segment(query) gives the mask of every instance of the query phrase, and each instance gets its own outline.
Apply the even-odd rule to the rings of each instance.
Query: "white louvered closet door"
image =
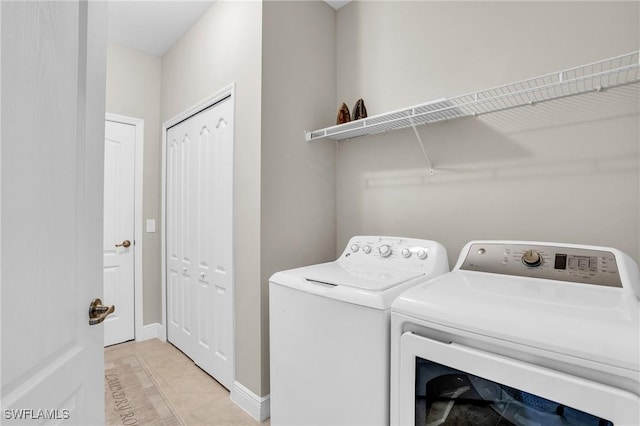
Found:
[[[232,219],[233,185],[233,101],[230,97],[167,129],[166,175],[167,325],[168,340],[190,357],[201,367],[230,390],[234,379],[233,336]]]

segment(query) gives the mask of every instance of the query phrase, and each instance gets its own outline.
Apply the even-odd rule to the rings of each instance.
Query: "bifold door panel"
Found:
[[[168,129],[166,137],[166,195],[167,325],[168,339],[226,387],[230,389],[233,381],[233,343],[232,238],[233,138],[233,103],[230,97]]]

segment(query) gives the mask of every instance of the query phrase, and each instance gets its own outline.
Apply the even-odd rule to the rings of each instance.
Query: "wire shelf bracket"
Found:
[[[427,166],[427,170],[428,174],[432,175],[434,174],[434,170],[433,165],[431,161],[425,148],[424,144],[415,124],[414,122],[413,124],[413,119],[411,119],[411,127],[412,127],[416,137],[418,143],[420,147],[426,162]]]
[[[458,118],[485,114],[582,94],[602,91],[606,89],[640,82],[640,51],[635,51],[630,53],[588,64],[500,86],[450,98],[441,99],[354,121],[313,131],[305,131],[305,141],[327,138],[338,141],[412,127],[425,158],[429,172],[433,175],[433,165],[428,156],[416,126],[435,123]]]

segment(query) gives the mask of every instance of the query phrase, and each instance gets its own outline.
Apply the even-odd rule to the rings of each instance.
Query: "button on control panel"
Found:
[[[379,246],[379,252],[382,257],[389,257],[392,253],[393,252],[391,246],[387,244],[386,244]]]
[[[528,277],[616,287],[622,287],[615,256],[612,252],[585,248],[541,245],[513,244],[494,242],[481,243],[473,244],[459,269]]]

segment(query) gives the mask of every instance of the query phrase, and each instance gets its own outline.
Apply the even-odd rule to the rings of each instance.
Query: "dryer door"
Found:
[[[511,425],[625,425],[640,424],[640,398],[626,391],[549,369],[515,360],[453,343],[442,343],[407,332],[401,336],[399,407],[399,425],[438,425],[471,424],[479,426],[500,424]]]

